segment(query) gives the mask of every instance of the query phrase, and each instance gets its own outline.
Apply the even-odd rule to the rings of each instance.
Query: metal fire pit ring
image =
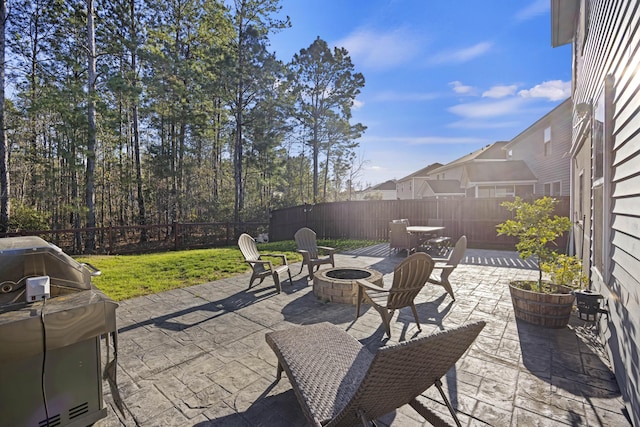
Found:
[[[324,269],[314,273],[313,286],[313,292],[315,296],[324,301],[341,303],[355,305],[357,297],[357,280],[364,279],[378,286],[383,286],[383,275],[379,272],[375,270],[367,268],[349,267],[335,267],[337,268]]]

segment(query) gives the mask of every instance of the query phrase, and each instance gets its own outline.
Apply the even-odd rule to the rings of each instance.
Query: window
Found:
[[[544,129],[544,155],[545,157],[550,155],[551,153],[551,129],[552,128],[548,127]]]
[[[496,186],[490,185],[485,186],[478,186],[477,191],[477,197],[480,198],[506,197],[511,197],[515,196],[515,190],[514,185],[500,185]]]
[[[584,170],[583,168],[580,172],[579,177],[579,190],[578,188],[579,199],[578,203],[579,203],[578,207],[579,209],[578,213],[579,217],[577,220],[582,221],[584,214],[584,201],[585,193],[584,195],[585,183],[585,177]]]
[[[507,158],[510,159],[513,157],[513,150],[511,149],[509,149],[507,153]]]
[[[556,182],[545,183],[544,186],[544,195],[546,196],[557,197],[561,196],[561,182],[559,181],[554,181]]]

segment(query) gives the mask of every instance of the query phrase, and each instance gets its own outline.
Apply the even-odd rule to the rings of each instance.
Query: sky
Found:
[[[349,52],[356,72],[364,74],[365,86],[354,102],[352,123],[362,123],[368,128],[359,140],[358,156],[364,165],[358,180],[362,186],[379,184],[390,179],[400,179],[435,162],[445,164],[496,141],[511,140],[571,95],[571,45],[551,48],[550,0],[281,0],[282,14],[290,17],[291,27],[271,35],[271,49],[281,61],[289,62],[300,49],[309,47],[318,36],[331,46],[344,47]]]

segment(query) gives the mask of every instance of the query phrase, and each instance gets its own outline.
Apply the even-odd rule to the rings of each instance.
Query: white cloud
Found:
[[[363,107],[364,106],[364,102],[360,101],[356,99],[353,101],[352,108],[353,110],[357,110]]]
[[[401,102],[427,101],[435,99],[439,97],[439,95],[434,93],[421,93],[405,92],[385,91],[376,94],[373,98],[375,101],[392,102],[400,101]]]
[[[461,120],[445,125],[449,128],[462,129],[495,129],[510,128],[518,126],[518,122],[510,121],[506,121],[500,122],[493,120],[489,121],[483,120],[475,121],[477,120]]]
[[[518,11],[515,16],[516,20],[520,22],[528,20],[545,13],[549,10],[550,6],[549,0],[535,0],[526,7]]]
[[[451,89],[458,94],[465,95],[471,95],[475,94],[475,89],[474,87],[462,84],[462,82],[458,81],[453,81],[448,84],[453,88]]]
[[[345,38],[335,42],[334,46],[343,47],[348,51],[354,62],[370,68],[391,68],[408,62],[419,54],[421,47],[424,43],[418,36],[403,28],[397,28],[385,32],[362,29],[357,30]]]
[[[559,80],[553,80],[551,81],[547,81],[535,86],[531,89],[518,91],[518,95],[523,98],[544,98],[550,101],[561,101],[571,96],[571,81],[566,82]]]
[[[518,85],[497,85],[492,87],[488,91],[483,92],[482,97],[495,98],[502,98],[507,96],[514,95]]]
[[[464,63],[483,55],[491,50],[493,43],[489,42],[481,42],[472,46],[458,50],[442,52],[431,58],[431,63],[437,64],[450,63]]]
[[[476,119],[494,117],[517,113],[518,109],[526,102],[521,98],[513,97],[497,101],[485,101],[459,104],[449,108],[448,111],[457,115],[467,118]]]
[[[471,137],[457,137],[435,136],[427,136],[405,137],[400,136],[396,137],[386,137],[364,136],[359,141],[369,143],[374,142],[395,144],[399,143],[411,145],[443,144],[476,144],[483,143],[485,140],[481,138]]]

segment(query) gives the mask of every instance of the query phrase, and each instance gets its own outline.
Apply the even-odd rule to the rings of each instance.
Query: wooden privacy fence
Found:
[[[495,226],[513,216],[501,203],[512,198],[459,198],[455,199],[440,199],[373,201],[350,201],[297,206],[271,212],[269,232],[271,241],[290,240],[299,228],[308,227],[317,232],[319,238],[328,239],[353,239],[388,240],[388,223],[394,219],[408,218],[410,225],[427,225],[428,218],[443,219],[446,234],[454,239],[466,234],[470,246],[479,248],[514,249],[517,238],[497,235]],[[568,197],[560,197],[555,213],[560,216],[569,216],[570,206]],[[557,241],[559,250],[565,250],[568,236],[566,234]]]
[[[7,237],[24,235],[39,236],[61,248],[64,252],[73,255],[86,254],[86,242],[91,232],[95,240],[95,254],[120,254],[157,252],[171,250],[190,249],[229,246],[237,244],[237,236],[243,232],[256,236],[259,229],[266,229],[269,223],[253,222],[234,223],[230,222],[200,223],[182,223],[175,222],[168,224],[137,226],[116,226],[74,229],[29,231],[20,233],[10,233],[0,234],[0,237]]]

